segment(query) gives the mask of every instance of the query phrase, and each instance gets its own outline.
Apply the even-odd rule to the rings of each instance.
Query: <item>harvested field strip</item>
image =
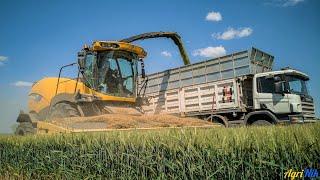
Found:
[[[87,178],[91,179],[102,178],[143,179],[152,178],[189,179],[211,178],[216,179],[284,179],[284,173],[289,169],[300,171],[307,167],[319,168],[320,158],[320,124],[272,127],[227,128],[196,129],[165,129],[149,131],[121,131],[98,133],[84,133],[34,136],[22,137],[6,136],[0,137],[0,177],[7,178],[11,177],[41,179],[82,179]]]
[[[182,118],[170,115],[144,115],[136,116],[138,115],[115,114],[108,114],[104,115],[91,117],[80,117],[60,119],[55,120],[50,122],[56,125],[67,128],[78,129],[99,129],[97,128],[106,129],[119,129],[140,128],[148,128],[171,127],[175,127],[198,126],[209,126],[214,124],[206,121],[194,118]]]

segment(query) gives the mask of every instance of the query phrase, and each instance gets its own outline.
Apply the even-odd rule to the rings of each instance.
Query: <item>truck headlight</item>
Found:
[[[290,106],[291,112],[297,113],[301,113],[302,111],[302,107],[301,103],[291,103]]]

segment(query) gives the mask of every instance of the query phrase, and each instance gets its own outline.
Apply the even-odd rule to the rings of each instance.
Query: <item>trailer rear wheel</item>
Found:
[[[223,127],[228,127],[228,125],[226,117],[219,115],[211,115],[205,119],[208,121],[219,125],[221,125]]]
[[[70,103],[65,102],[61,102],[55,105],[51,108],[50,113],[48,118],[51,119],[60,118],[73,117],[77,117],[81,116],[79,112],[76,107],[77,106]]]
[[[256,126],[269,126],[273,124],[268,121],[264,120],[256,120],[258,121],[254,121],[251,125]]]
[[[33,127],[31,122],[21,122],[16,129],[15,134],[18,135],[22,136],[29,135],[37,133],[36,132],[35,128]]]

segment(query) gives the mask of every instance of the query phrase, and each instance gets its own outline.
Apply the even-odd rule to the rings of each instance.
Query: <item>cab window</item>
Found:
[[[257,79],[257,89],[258,93],[275,93],[275,83],[274,78],[260,77],[258,78]],[[284,91],[284,83],[282,83],[282,88]]]
[[[85,81],[87,86],[91,87],[95,87],[95,80],[94,75],[93,71],[94,73],[95,60],[95,56],[92,54],[87,54],[86,56],[85,67],[84,76],[85,74],[86,81]]]

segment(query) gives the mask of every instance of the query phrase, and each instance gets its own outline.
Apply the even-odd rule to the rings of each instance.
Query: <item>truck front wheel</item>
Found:
[[[256,126],[269,126],[273,124],[268,121],[264,120],[256,120],[258,121],[254,121],[251,125]]]

